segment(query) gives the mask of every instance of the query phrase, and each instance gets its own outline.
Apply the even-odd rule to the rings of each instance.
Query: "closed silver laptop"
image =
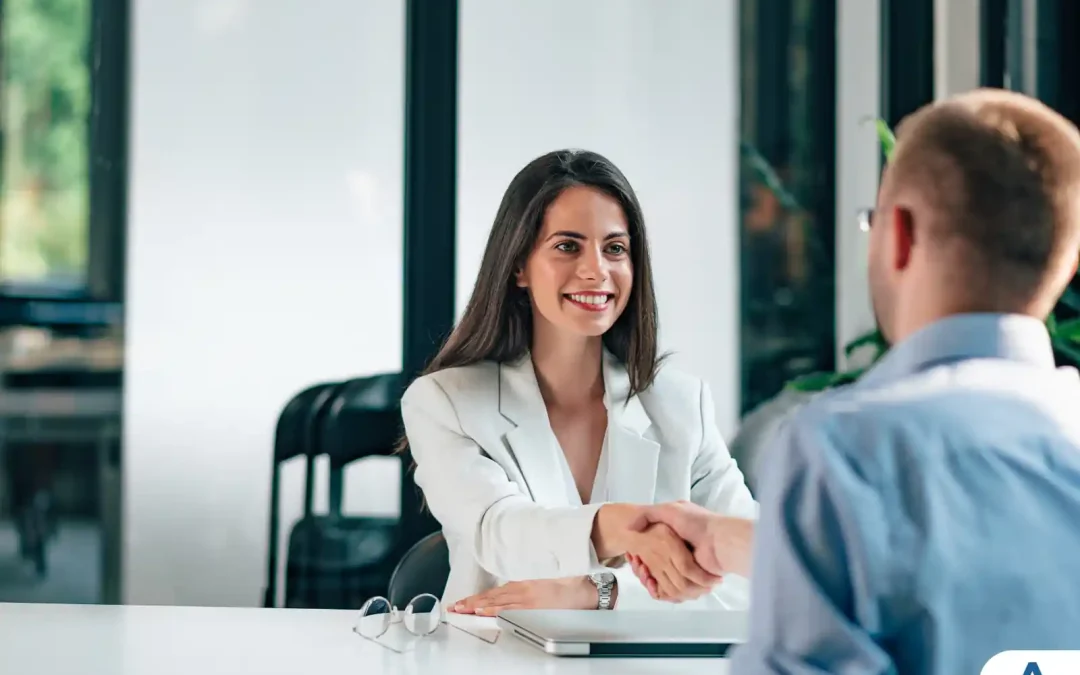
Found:
[[[547,610],[511,610],[502,612],[497,619],[501,629],[548,653],[561,656],[656,657],[722,657],[733,646],[745,641],[748,628],[748,613],[744,611],[708,610],[607,611]]]

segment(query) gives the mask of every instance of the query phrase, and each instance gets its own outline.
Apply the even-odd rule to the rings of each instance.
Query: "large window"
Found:
[[[835,356],[835,106],[836,0],[741,0],[741,154],[742,220],[741,231],[742,303],[742,406],[744,413],[777,393],[791,378],[809,372],[834,368]]]
[[[0,281],[5,285],[40,285],[81,288],[86,283],[89,233],[91,70],[90,62],[91,0],[0,0],[0,57],[3,71],[0,86],[0,126],[2,158],[0,165]]]

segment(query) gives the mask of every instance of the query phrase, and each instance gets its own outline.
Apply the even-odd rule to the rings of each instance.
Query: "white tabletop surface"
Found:
[[[503,633],[494,645],[443,624],[435,634],[417,643],[414,649],[401,655],[352,633],[354,613],[339,611],[270,609],[0,604],[0,673],[26,675],[265,675],[290,674],[347,675],[389,673],[407,675],[594,674],[703,673],[723,675],[729,672],[725,659],[572,659],[550,656]]]

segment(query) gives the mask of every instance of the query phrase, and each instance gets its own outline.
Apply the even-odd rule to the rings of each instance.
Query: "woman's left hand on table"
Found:
[[[487,616],[495,616],[501,611],[513,609],[597,609],[597,588],[587,577],[575,577],[511,582],[460,600],[449,608],[449,612]]]

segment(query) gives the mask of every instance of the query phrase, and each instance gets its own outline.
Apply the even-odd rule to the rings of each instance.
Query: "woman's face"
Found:
[[[610,328],[625,309],[632,290],[633,268],[630,256],[630,239],[626,218],[618,201],[598,190],[587,187],[571,187],[562,192],[548,208],[539,236],[523,270],[518,273],[517,284],[527,289],[532,299],[535,323],[543,322],[558,330],[582,336],[600,336]]]

